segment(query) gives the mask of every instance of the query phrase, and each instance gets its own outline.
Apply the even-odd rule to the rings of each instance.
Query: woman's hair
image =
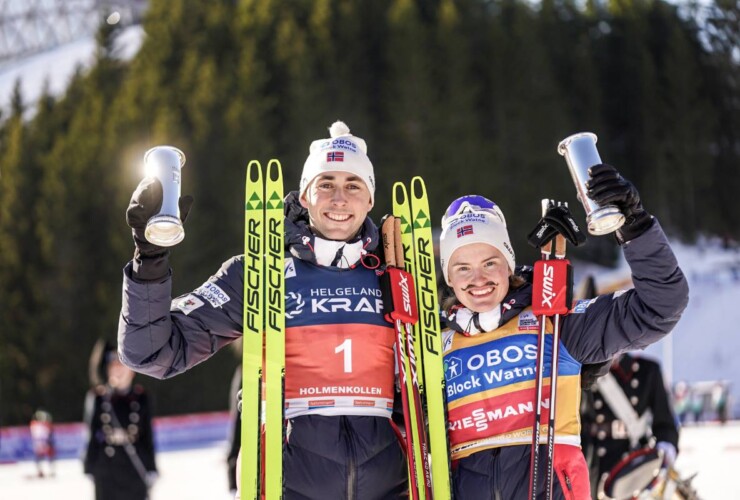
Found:
[[[448,315],[449,315],[453,307],[460,304],[460,302],[455,295],[451,287],[442,279],[439,288],[439,298],[442,310]],[[515,290],[527,283],[527,281],[523,276],[512,274],[509,277],[509,290]]]

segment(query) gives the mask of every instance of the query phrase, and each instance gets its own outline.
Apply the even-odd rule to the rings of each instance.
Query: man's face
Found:
[[[501,303],[508,292],[510,271],[504,255],[497,249],[490,245],[483,243],[474,243],[459,248],[453,253],[449,261],[448,271],[450,284],[457,298],[464,306],[472,311],[480,313],[491,311]]]
[[[369,189],[361,178],[351,173],[335,171],[325,173],[318,176],[313,180],[300,200],[302,205],[308,209],[311,225],[319,236],[330,240],[347,241],[356,235],[363,224],[372,205]]]
[[[111,387],[118,389],[127,389],[131,384],[135,375],[133,371],[123,364],[117,359],[111,359],[107,365],[108,382]]]

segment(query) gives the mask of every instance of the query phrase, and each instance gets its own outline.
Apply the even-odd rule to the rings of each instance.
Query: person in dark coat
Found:
[[[237,466],[241,442],[241,418],[240,405],[242,382],[242,373],[241,366],[238,366],[234,373],[230,387],[229,398],[229,413],[230,417],[229,440],[229,450],[227,456],[227,476],[230,493],[236,494],[237,490],[237,474],[239,473]]]
[[[83,455],[84,472],[95,482],[95,500],[144,500],[149,498],[149,490],[157,476],[152,426],[152,410],[147,392],[140,385],[132,385],[134,372],[119,361],[115,347],[99,342],[95,346],[91,360],[91,381],[94,387],[88,392],[85,403],[84,419],[88,432],[87,446]]]
[[[598,484],[620,460],[636,449],[652,445],[664,452],[664,460],[671,466],[677,457],[679,433],[677,423],[663,379],[659,363],[633,354],[627,353],[620,356],[612,363],[609,374],[597,381],[593,386],[591,406],[586,409],[588,424],[584,430],[593,446],[591,477],[597,478],[592,485],[592,493],[596,497]],[[620,406],[620,400],[622,405],[629,405],[633,411],[633,419],[621,415],[625,410],[614,409]]]

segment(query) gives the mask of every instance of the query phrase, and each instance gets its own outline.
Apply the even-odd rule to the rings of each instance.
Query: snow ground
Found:
[[[160,476],[152,491],[151,500],[228,500],[233,498],[228,489],[226,460],[227,444],[223,442],[207,448],[161,453],[157,455],[157,460]],[[36,477],[36,467],[32,461],[24,461],[13,464],[0,465],[0,500],[85,500],[94,498],[94,491],[92,483],[82,472],[82,462],[76,458],[57,461],[55,477],[45,478]]]
[[[698,471],[694,484],[702,500],[740,500],[740,489],[734,476],[740,460],[740,420],[721,426],[711,423],[683,428],[679,445],[681,451],[676,466],[684,478]],[[233,498],[228,491],[226,472],[226,443],[222,442],[211,447],[158,454],[157,461],[161,476],[152,492],[152,500],[226,500]],[[35,466],[33,462],[25,461],[14,464],[0,465],[0,498],[4,500],[84,500],[93,497],[92,483],[83,475],[80,460],[69,459],[58,461],[56,478],[40,479],[35,477]]]

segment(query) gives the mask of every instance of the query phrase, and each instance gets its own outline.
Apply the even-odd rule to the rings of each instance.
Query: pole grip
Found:
[[[381,225],[381,232],[384,254],[386,267],[396,267],[397,265],[396,257],[395,230],[395,217],[391,215],[387,215]]]
[[[402,240],[401,233],[401,221],[399,217],[394,217],[394,229],[395,257],[397,266],[403,269],[405,268],[405,260]]]

